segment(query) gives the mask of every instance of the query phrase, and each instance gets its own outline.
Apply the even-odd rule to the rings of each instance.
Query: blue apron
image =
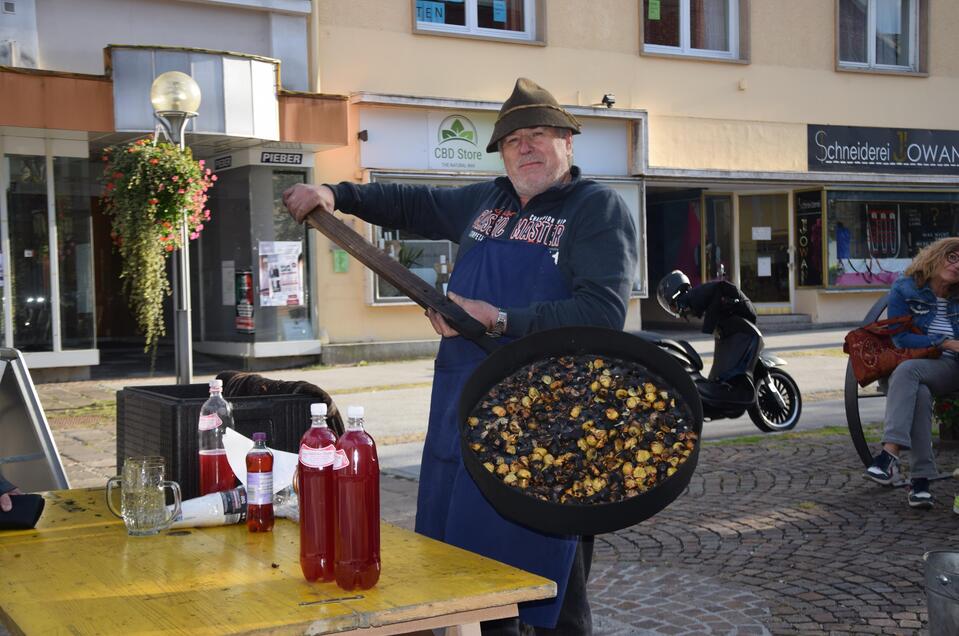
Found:
[[[442,338],[435,365],[429,423],[421,464],[416,521],[417,532],[556,581],[558,594],[554,599],[520,604],[520,619],[527,624],[551,628],[556,624],[571,568],[578,537],[546,535],[505,519],[494,510],[478,490],[461,461],[457,413],[462,388],[473,371],[487,355],[483,348],[462,337]],[[449,283],[449,290],[468,298],[480,299],[499,307],[524,307],[536,302],[563,300],[571,297],[571,292],[548,249],[541,245],[487,238],[472,248],[457,262]],[[500,342],[505,345],[509,340],[501,337]]]

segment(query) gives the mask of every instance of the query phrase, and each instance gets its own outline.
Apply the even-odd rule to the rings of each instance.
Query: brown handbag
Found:
[[[914,333],[923,333],[912,324],[912,318],[909,314],[898,317],[874,322],[851,331],[845,337],[843,351],[848,354],[853,371],[859,385],[863,387],[877,380],[891,375],[897,365],[906,360],[924,358],[938,358],[941,354],[941,350],[934,346],[923,348],[897,348],[892,340],[892,336],[910,330]]]

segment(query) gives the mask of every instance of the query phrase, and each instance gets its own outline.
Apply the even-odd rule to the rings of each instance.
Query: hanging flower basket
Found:
[[[145,342],[144,351],[155,352],[158,339],[166,333],[163,318],[163,299],[172,293],[164,262],[169,255],[182,246],[180,225],[185,218],[189,240],[196,239],[210,218],[210,211],[206,209],[207,191],[217,178],[201,161],[194,160],[190,149],[182,149],[168,143],[153,144],[150,140],[141,139],[131,143],[107,148],[102,158],[106,165],[103,177],[104,189],[101,200],[103,210],[111,219],[112,226],[111,237],[121,256],[123,288]]]

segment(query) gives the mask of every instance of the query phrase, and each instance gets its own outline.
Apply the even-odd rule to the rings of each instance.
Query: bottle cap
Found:
[[[328,406],[324,403],[312,403],[310,407],[311,416],[323,416],[327,415],[328,411]]]
[[[255,432],[252,437],[254,442],[265,442],[266,438],[266,433],[262,432]]]
[[[221,379],[212,379],[209,383],[209,387],[212,389],[222,389],[223,383]]]
[[[349,406],[347,410],[347,415],[349,419],[364,418],[364,407],[360,406]]]

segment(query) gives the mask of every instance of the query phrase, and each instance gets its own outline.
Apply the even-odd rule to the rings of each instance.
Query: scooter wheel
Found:
[[[797,384],[789,374],[778,369],[770,369],[768,372],[770,383],[764,381],[759,384],[757,392],[757,403],[747,409],[750,418],[760,431],[769,432],[779,432],[793,429],[798,422],[802,408],[802,400],[800,391]],[[772,391],[776,391],[782,400],[782,405]]]

